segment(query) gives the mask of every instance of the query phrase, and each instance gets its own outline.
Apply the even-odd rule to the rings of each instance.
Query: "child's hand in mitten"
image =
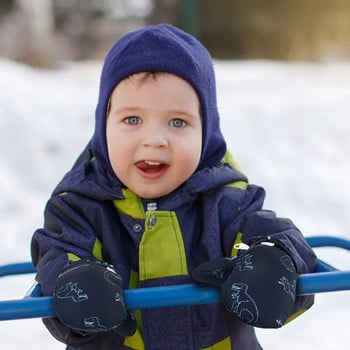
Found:
[[[221,292],[223,301],[227,309],[235,315],[242,321],[255,327],[270,328],[276,328],[281,327],[292,313],[296,295],[297,273],[293,262],[291,258],[284,250],[269,242],[263,242],[251,247],[235,258],[225,258],[218,260],[205,262],[198,266],[193,272],[193,277],[200,282],[221,286]]]
[[[136,330],[136,323],[133,314],[127,312],[124,301],[121,277],[112,265],[96,260],[81,260],[70,265],[61,272],[56,281],[54,296],[54,308],[58,319],[65,325],[74,330],[84,333],[95,333],[113,330],[123,336],[128,336],[133,334]]]

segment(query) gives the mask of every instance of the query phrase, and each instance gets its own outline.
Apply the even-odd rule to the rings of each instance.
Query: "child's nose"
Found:
[[[143,143],[144,147],[161,148],[167,148],[168,146],[168,142],[165,136],[165,135],[153,133],[152,133],[145,135],[143,139]]]

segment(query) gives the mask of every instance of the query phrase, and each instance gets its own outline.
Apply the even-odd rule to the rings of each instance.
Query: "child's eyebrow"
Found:
[[[146,110],[146,108],[133,106],[122,106],[111,110],[112,113],[120,114],[127,113],[141,113]],[[200,112],[199,110],[198,115],[196,115],[188,111],[181,109],[173,108],[175,109],[169,109],[165,112],[169,115],[171,115],[186,116],[195,119],[201,118]]]
[[[200,118],[200,113],[197,114],[199,115],[196,115],[192,113],[185,110],[177,109],[171,109],[167,111],[169,114],[180,115],[187,116],[191,118],[196,119]]]
[[[143,110],[142,108],[138,107],[134,107],[130,106],[130,107],[127,106],[123,107],[124,106],[112,109],[111,107],[111,112],[116,113],[124,113],[129,112],[127,113],[139,112]]]

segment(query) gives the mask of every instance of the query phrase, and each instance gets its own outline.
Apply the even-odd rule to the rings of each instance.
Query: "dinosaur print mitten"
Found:
[[[122,285],[122,279],[113,266],[101,261],[95,260],[81,260],[71,264],[60,273],[56,280],[54,296],[54,308],[57,318],[66,326],[82,334],[87,333],[89,334],[114,330],[122,336],[132,335],[136,330],[136,323],[133,314],[127,312],[124,300]]]
[[[242,321],[255,327],[266,328],[278,328],[284,325],[287,319],[292,313],[296,296],[297,274],[293,261],[286,251],[271,242],[260,242],[259,244],[251,246],[248,250],[242,251],[237,257],[221,259],[202,263],[192,273],[193,278],[200,282],[221,287],[222,299],[228,311],[235,315]]]

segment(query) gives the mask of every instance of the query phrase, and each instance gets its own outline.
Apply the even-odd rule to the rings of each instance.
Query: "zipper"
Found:
[[[157,216],[155,214],[151,214],[149,217],[147,224],[148,228],[152,228],[156,225],[157,221]],[[156,211],[157,209],[157,203],[155,202],[147,202],[146,205],[146,211]]]

